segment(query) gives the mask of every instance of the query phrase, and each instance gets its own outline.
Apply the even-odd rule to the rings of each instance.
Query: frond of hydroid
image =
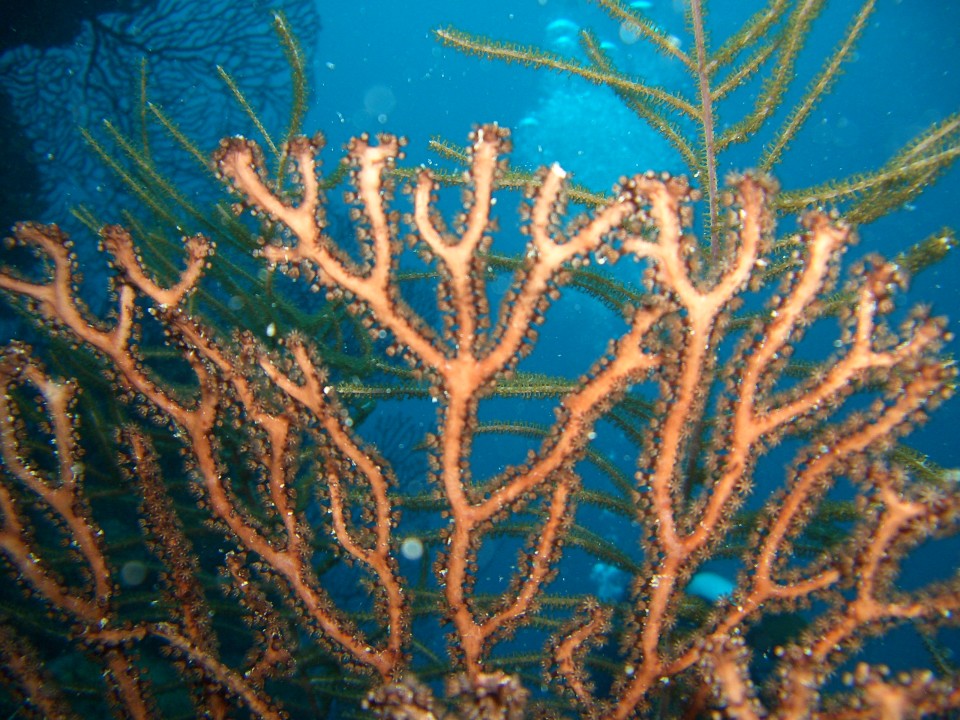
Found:
[[[677,59],[692,71],[696,69],[693,59],[679,48],[678,44],[665,32],[636,9],[625,4],[619,0],[595,0],[596,4],[606,10],[610,17],[619,22],[624,23],[639,37],[646,39],[663,55]]]
[[[728,38],[712,56],[712,61],[716,66],[720,67],[729,65],[743,52],[759,43],[773,44],[777,41],[768,42],[768,37],[774,27],[780,23],[789,6],[788,0],[771,0],[767,7],[757,12],[744,23],[741,28]]]
[[[627,79],[623,76],[603,72],[538,47],[494,40],[478,35],[472,35],[449,27],[435,30],[435,35],[443,44],[466,53],[486,58],[518,63],[537,69],[549,69],[577,76],[595,84],[642,95],[663,103],[692,118],[698,117],[695,106],[679,95],[658,86]]]
[[[671,120],[663,110],[665,106],[661,103],[652,102],[646,96],[628,91],[612,85],[613,90],[624,104],[639,117],[643,119],[672,144],[688,167],[694,167],[700,162],[696,151],[686,139],[679,125]],[[581,47],[596,70],[606,75],[613,76],[619,74],[609,57],[602,47],[596,34],[587,30],[580,30],[579,37]]]
[[[776,199],[777,208],[784,213],[792,213],[809,206],[820,206],[856,200],[845,212],[849,220],[858,224],[870,222],[901,207],[934,181],[938,175],[950,167],[960,154],[960,114],[953,114],[944,120],[933,124],[910,141],[879,169],[869,173],[854,175],[844,179],[830,181],[816,186],[780,193]]]
[[[785,25],[779,32],[776,40],[778,52],[774,54],[769,74],[764,78],[763,87],[754,105],[754,109],[744,118],[719,135],[717,140],[718,152],[735,143],[744,142],[752,137],[776,111],[782,103],[787,89],[795,76],[796,61],[808,38],[811,25],[823,10],[826,0],[811,0],[801,3],[787,19]]]
[[[259,133],[264,143],[274,157],[279,157],[280,152],[278,147],[271,134],[263,124],[259,115],[249,102],[247,98],[231,75],[222,67],[218,65],[216,69],[221,79],[230,91],[238,105],[242,108]]]
[[[829,92],[840,73],[841,67],[851,54],[865,27],[867,22],[875,7],[875,0],[866,0],[840,44],[829,58],[824,67],[811,84],[799,104],[792,110],[788,119],[776,134],[775,140],[766,148],[759,164],[760,169],[769,172],[778,163],[785,148],[791,143],[810,116],[812,111],[823,97]]]

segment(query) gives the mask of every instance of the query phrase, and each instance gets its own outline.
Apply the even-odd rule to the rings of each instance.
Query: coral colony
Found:
[[[853,233],[841,219],[819,211],[805,214],[792,270],[721,361],[718,348],[742,296],[762,288],[774,238],[771,179],[751,174],[733,178],[721,204],[722,244],[708,262],[688,226],[694,193],[683,178],[645,174],[622,180],[610,202],[568,221],[564,199],[565,173],[557,165],[542,172],[521,217],[528,244],[510,288],[493,309],[485,263],[491,240],[491,208],[507,145],[506,130],[487,124],[472,134],[463,214],[454,233],[436,212],[437,182],[422,169],[413,186],[412,243],[439,276],[436,300],[444,320],[436,329],[403,301],[398,285],[398,258],[404,250],[390,172],[402,149],[396,137],[356,138],[349,147],[352,215],[364,256],[354,259],[327,232],[316,162],[320,141],[297,138],[286,148],[303,189],[293,200],[268,181],[258,145],[243,139],[223,140],[214,164],[247,206],[275,229],[258,250],[262,260],[348,306],[374,336],[389,338],[388,354],[403,357],[438,404],[436,429],[428,438],[434,496],[445,522],[433,552],[437,610],[449,629],[446,690],[411,669],[414,590],[400,569],[399,554],[425,551],[398,534],[397,477],[377,450],[360,439],[310,339],[294,332],[270,350],[247,332],[230,341],[213,337],[188,302],[206,267],[219,261],[210,242],[199,236],[185,240],[186,266],[172,285],[162,287],[144,267],[128,231],[113,225],[101,233],[116,272],[115,313],[95,320],[79,300],[69,240],[54,226],[20,224],[14,241],[35,248],[50,264],[49,278],[0,273],[0,286],[73,342],[93,350],[108,364],[119,392],[145,413],[174,427],[200,489],[202,510],[237,550],[224,557],[224,576],[248,613],[261,644],[243,660],[222,658],[196,589],[189,548],[172,513],[148,434],[131,426],[122,433],[131,475],[175,602],[166,617],[131,620],[118,610],[119,585],[84,492],[73,382],[53,377],[22,343],[8,347],[0,364],[0,424],[5,480],[0,486],[0,549],[27,589],[70,627],[70,636],[101,663],[116,703],[136,718],[149,714],[150,691],[137,669],[140,647],[164,646],[196,688],[194,703],[228,717],[233,706],[265,719],[286,716],[270,680],[287,674],[297,642],[318,643],[344,666],[374,679],[362,705],[379,718],[520,718],[530,714],[625,718],[677,706],[739,718],[901,718],[960,707],[958,690],[925,670],[893,676],[863,661],[825,691],[859,641],[905,620],[937,626],[960,611],[956,580],[909,593],[893,588],[903,554],[956,521],[960,501],[952,489],[915,483],[883,453],[949,395],[955,372],[940,351],[946,324],[917,309],[894,330],[885,321],[903,279],[897,267],[870,256],[851,271],[836,353],[796,383],[779,383],[792,348],[822,311]],[[496,659],[498,646],[548,612],[541,604],[563,554],[582,484],[578,468],[598,421],[634,386],[645,382],[659,392],[637,459],[632,503],[644,546],[639,580],[610,593],[629,608],[616,624],[613,603],[585,596],[540,651],[545,669],[518,672]],[[537,343],[537,328],[576,268],[588,262],[619,263],[635,260],[643,301],[624,307],[625,330],[558,402],[553,426],[535,452],[491,479],[471,476],[480,401],[495,393]],[[715,603],[699,624],[677,623],[687,587],[723,542],[735,514],[755,485],[757,462],[787,436],[801,444],[780,491],[761,508],[734,584],[712,573],[699,575]],[[797,562],[793,545],[833,485],[847,477],[860,495],[859,512],[843,551]],[[516,516],[533,508],[534,527],[509,583],[496,598],[475,593],[478,551]],[[313,533],[329,536],[377,599],[375,614],[361,621],[342,608],[311,560]],[[186,398],[155,378],[138,354],[138,306],[157,318],[196,379],[196,397]],[[819,619],[766,657],[765,688],[757,689],[746,631],[766,614],[806,607],[817,600]],[[24,502],[40,505],[68,540],[84,580],[73,586],[53,571],[34,543]],[[323,456],[317,484],[327,513],[310,528],[291,488],[306,443]],[[224,433],[246,433],[262,480],[256,517],[241,498]],[[18,395],[32,392],[57,449],[56,466],[32,465]],[[42,691],[42,674],[5,634],[6,671],[17,678],[29,703],[53,716],[57,698]],[[285,608],[273,607],[253,581],[266,576],[283,591]],[[694,452],[702,456],[702,488],[691,493],[687,475]],[[853,389],[874,387],[871,404],[845,411]],[[607,659],[602,682],[592,661],[601,649]],[[284,623],[302,626],[301,640]],[[559,690],[551,705],[540,695]]]

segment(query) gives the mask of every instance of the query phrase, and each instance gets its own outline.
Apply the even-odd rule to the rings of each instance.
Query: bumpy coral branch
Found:
[[[620,353],[579,390],[565,398],[554,437],[540,457],[511,476],[482,503],[469,500],[464,469],[476,420],[477,401],[527,352],[533,327],[546,309],[547,297],[566,265],[601,249],[603,242],[632,212],[634,205],[628,192],[568,236],[553,237],[551,216],[556,210],[564,174],[557,166],[547,172],[531,212],[531,245],[517,288],[504,303],[502,320],[493,332],[488,332],[487,304],[480,265],[490,218],[491,199],[505,135],[502,129],[489,125],[477,131],[473,149],[471,204],[460,239],[440,231],[440,223],[430,210],[434,183],[427,170],[420,173],[414,195],[414,222],[430,254],[437,259],[444,281],[442,301],[453,310],[452,327],[442,341],[397,298],[390,276],[397,258],[396,233],[385,205],[392,189],[385,173],[400,150],[397,140],[386,137],[374,148],[365,137],[352,142],[350,154],[364,224],[359,232],[361,242],[369,244],[366,267],[355,266],[322,235],[319,224],[307,221],[320,207],[312,146],[299,141],[290,148],[304,182],[302,199],[296,207],[285,205],[265,184],[257,149],[245,140],[226,141],[216,157],[220,169],[255,207],[289,228],[297,244],[269,245],[262,252],[269,262],[307,264],[321,283],[337,292],[348,291],[378,325],[390,331],[412,361],[434,381],[436,396],[444,398],[438,445],[441,483],[453,518],[443,574],[447,605],[469,672],[478,673],[488,639],[528,612],[549,575],[571,486],[566,474],[576,460],[595,419],[626,385],[652,366],[656,359],[642,351],[641,339],[659,316],[656,310],[638,312]],[[468,605],[470,563],[482,535],[491,522],[551,478],[556,484],[539,546],[513,603],[484,619],[477,619]],[[300,402],[306,399],[286,380],[277,383]]]
[[[133,624],[120,616],[114,597],[118,584],[101,542],[102,532],[93,519],[82,483],[83,466],[76,436],[79,427],[71,412],[76,386],[55,381],[32,359],[28,348],[14,344],[0,358],[0,431],[4,464],[33,499],[31,504],[63,525],[76,555],[73,563],[89,581],[79,588],[69,584],[44,560],[41,545],[26,524],[11,487],[0,483],[0,508],[4,525],[0,531],[0,551],[16,569],[20,580],[41,597],[56,614],[70,624],[70,635],[101,661],[109,687],[130,717],[150,718],[152,705],[129,648],[148,637],[163,639],[173,652],[210,669],[210,680],[238,698],[259,717],[279,719],[278,709],[241,675],[220,663],[207,626],[209,611],[194,583],[196,569],[187,544],[159,486],[154,460],[144,438],[132,430],[128,433],[137,474],[141,475],[148,520],[167,547],[173,592],[181,603],[178,621]],[[24,424],[13,402],[14,392],[31,385],[41,397],[41,408],[51,429],[58,466],[49,474],[30,459]],[[21,685],[31,706],[48,709],[58,702],[54,690],[31,678],[26,668],[15,668],[29,680]],[[9,628],[2,642],[8,647],[17,642]],[[20,664],[27,649],[17,652]]]
[[[195,238],[187,240],[188,264],[179,282],[172,289],[160,288],[145,274],[126,230],[110,226],[103,231],[105,246],[111,251],[123,279],[118,290],[118,320],[113,328],[102,328],[90,319],[76,293],[68,240],[56,228],[23,223],[16,230],[16,240],[42,249],[54,263],[54,276],[51,282],[32,282],[6,274],[0,275],[0,286],[33,300],[38,314],[103,354],[111,362],[122,384],[137,393],[185,433],[214,518],[223,523],[244,548],[254,553],[291,586],[293,594],[327,639],[346,650],[354,660],[389,677],[397,670],[406,626],[398,581],[384,541],[374,555],[361,558],[372,563],[389,595],[389,612],[393,622],[386,647],[380,650],[368,644],[345,617],[340,617],[311,573],[306,526],[294,511],[288,489],[291,418],[282,413],[275,414],[265,411],[248,378],[239,371],[239,359],[224,352],[201,326],[181,311],[179,304],[194,286],[210,246],[204,240]],[[218,454],[214,428],[222,408],[235,401],[267,436],[263,460],[268,479],[270,498],[285,530],[282,541],[271,540],[244,511],[228,487],[229,474]],[[184,354],[200,384],[199,398],[192,405],[184,404],[156,382],[132,347],[135,333],[136,292],[154,301],[151,312],[159,316],[183,346]]]

